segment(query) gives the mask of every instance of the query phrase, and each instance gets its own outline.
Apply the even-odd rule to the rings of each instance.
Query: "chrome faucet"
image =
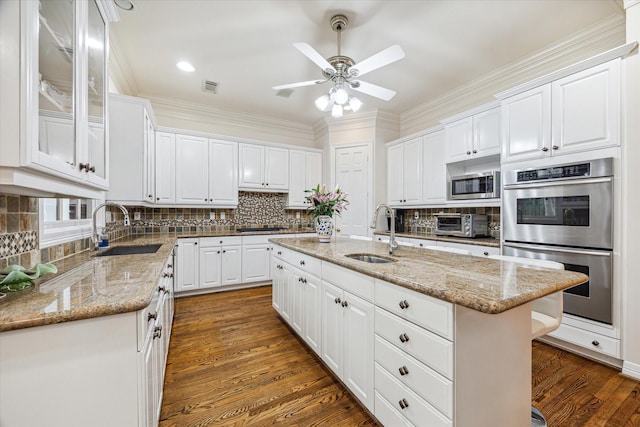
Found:
[[[395,238],[395,210],[387,205],[385,204],[380,204],[376,207],[370,228],[375,230],[378,216],[379,212],[382,208],[386,208],[386,211],[390,213],[390,229],[389,250],[389,254],[393,256],[393,251],[398,248],[398,244]]]
[[[113,202],[106,202],[97,206],[94,210],[92,216],[92,239],[94,243],[94,250],[98,250],[100,238],[97,233],[96,220],[96,215],[99,210],[103,207],[108,206],[115,206],[119,208],[123,212],[124,216],[124,226],[130,226],[130,221],[128,212],[125,207],[117,203]]]

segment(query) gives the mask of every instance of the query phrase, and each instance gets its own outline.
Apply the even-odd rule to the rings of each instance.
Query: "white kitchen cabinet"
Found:
[[[208,173],[209,167],[209,143],[207,138],[188,135],[181,135],[179,133],[176,137],[176,204],[206,204],[209,199],[209,191],[208,187],[209,181]]]
[[[266,191],[276,191],[287,190],[289,187],[289,149],[242,143],[239,146],[239,188],[244,189]]]
[[[163,132],[156,132],[155,137],[155,175],[155,201],[159,204],[171,204],[175,203],[176,197],[175,192],[176,188],[175,169],[175,157],[176,153],[175,146],[175,134]]]
[[[620,145],[620,108],[621,103],[620,72],[620,59],[615,59],[502,100],[503,152],[502,162],[511,162],[549,157]]]
[[[387,148],[387,175],[388,201],[391,206],[396,206],[415,205],[420,203],[422,199],[423,183],[422,177],[423,171],[423,137],[419,137]]]
[[[455,248],[467,250],[471,252],[475,256],[483,256],[496,255],[500,253],[500,249],[497,247],[488,246],[480,245],[466,244],[444,241],[437,241],[437,246]]]
[[[109,114],[110,150],[110,162],[111,176],[109,189],[105,199],[126,204],[139,203],[155,203],[155,166],[154,147],[155,119],[149,100],[116,94],[110,94]]]
[[[242,282],[244,283],[270,280],[271,251],[273,246],[269,243],[261,243],[263,244],[243,245],[242,250],[242,257],[243,261],[242,270]]]
[[[422,152],[423,156],[422,181],[422,187],[423,191],[422,200],[424,204],[441,204],[446,202],[447,189],[446,184],[445,139],[445,133],[443,129],[423,136],[423,148]]]
[[[496,107],[450,123],[445,125],[446,149],[447,154],[446,161],[448,163],[458,162],[491,155],[499,155],[501,147],[500,140],[500,108]]]
[[[242,250],[240,237],[212,237],[208,238],[201,238],[199,242],[199,289],[203,288],[223,286],[237,284],[242,282]]]
[[[176,292],[180,292],[194,290],[199,288],[199,261],[198,238],[182,238],[178,240],[176,251],[176,261],[175,269],[176,281],[175,288]]]
[[[289,190],[287,208],[305,208],[309,206],[305,198],[307,195],[305,191],[315,187],[319,184],[322,184],[322,153],[297,150],[289,150]]]
[[[108,22],[118,18],[111,1],[91,1],[55,2],[3,2],[0,6],[0,37],[3,41],[3,48],[0,53],[3,77],[0,81],[3,124],[0,128],[0,190],[6,186],[9,193],[40,194],[50,197],[53,193],[82,197],[100,198],[100,191],[108,189],[109,179],[107,164],[108,140],[107,111]],[[89,47],[86,41],[88,37],[101,47]]]
[[[236,207],[238,203],[238,144],[231,141],[214,140],[209,139],[209,203],[215,206]]]

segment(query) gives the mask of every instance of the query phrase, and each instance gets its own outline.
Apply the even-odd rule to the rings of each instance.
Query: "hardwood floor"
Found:
[[[346,426],[379,425],[356,402],[301,342],[284,325],[271,306],[271,287],[261,287],[178,299],[167,365],[160,427],[177,426]],[[615,370],[572,354],[534,341],[533,346],[532,392],[533,404],[545,414],[550,427],[623,427],[640,426],[640,383],[622,376]]]

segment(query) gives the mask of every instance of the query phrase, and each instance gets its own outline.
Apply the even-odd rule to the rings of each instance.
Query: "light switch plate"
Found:
[[[210,220],[215,220],[216,218],[215,211],[210,211]]]
[[[419,214],[416,210],[416,212],[414,212],[414,219],[417,220],[419,219]]]
[[[296,219],[300,219],[300,212],[298,211],[296,211]]]
[[[138,221],[141,220],[141,213],[139,212],[134,212],[134,220]]]
[[[224,220],[226,215],[225,216],[225,212],[220,212],[220,219],[223,220]]]
[[[107,210],[105,213],[105,222],[107,223],[112,222],[112,216],[111,212]]]

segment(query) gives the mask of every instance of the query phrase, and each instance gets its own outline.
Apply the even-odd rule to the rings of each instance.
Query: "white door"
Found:
[[[233,206],[237,206],[238,202],[238,146],[236,142],[213,140],[209,140],[209,203],[214,205]]]
[[[477,157],[498,154],[501,152],[500,121],[500,107],[495,108],[478,114],[473,116],[473,135],[472,156]]]
[[[282,313],[282,282],[283,278],[282,267],[282,261],[273,257],[271,265],[272,289],[272,306],[278,313]]]
[[[344,326],[344,335],[343,381],[351,390],[365,405],[369,410],[373,410],[373,398],[374,356],[373,352],[374,340],[374,320],[373,305],[345,291],[343,301],[345,305]]]
[[[290,180],[288,202],[288,206],[304,206],[305,198],[305,193],[307,182],[305,178],[306,172],[306,152],[297,150],[290,150],[289,157],[289,168]]]
[[[208,140],[207,138],[196,137],[183,135],[176,135],[176,204],[206,204],[208,201],[208,173],[209,169]]]
[[[252,188],[264,188],[264,147],[262,146],[249,144],[239,144],[239,187]]]
[[[175,134],[160,132],[156,132],[156,143],[155,156],[156,160],[155,173],[155,195],[157,203],[175,203]]]
[[[176,255],[176,292],[198,289],[199,285],[199,263],[198,238],[187,238],[185,239],[179,239]]]
[[[247,245],[243,246],[242,263],[242,282],[244,283],[269,280],[270,248],[270,244],[251,245]]]
[[[423,163],[422,152],[423,148],[422,143],[422,138],[420,137],[403,143],[403,175],[404,173],[403,183],[404,193],[403,204],[415,204],[420,203],[422,196],[422,181]]]
[[[315,276],[307,274],[306,279],[303,305],[304,309],[304,323],[303,337],[307,344],[314,350],[317,355],[321,354],[320,350],[321,336],[321,284],[320,279]]]
[[[446,142],[447,162],[455,162],[470,159],[471,157],[473,119],[472,117],[468,117],[449,124],[445,127]]]
[[[155,132],[152,122],[148,116],[146,108],[144,112],[145,118],[145,130],[144,134],[145,148],[145,180],[144,184],[145,192],[147,197],[146,200],[151,203],[155,203]]]
[[[287,149],[270,147],[265,147],[265,189],[274,189],[285,190],[289,188],[289,150]]]
[[[221,283],[223,286],[228,285],[242,283],[242,246],[222,246],[222,255],[221,259],[222,267]]]
[[[304,337],[303,333],[305,313],[304,312],[304,296],[305,292],[304,277],[304,273],[296,268],[292,268],[291,283],[291,320],[290,325],[299,336]]]
[[[282,269],[280,270],[281,278],[280,285],[281,309],[280,313],[284,320],[286,320],[290,325],[291,321],[291,314],[292,302],[291,290],[292,274],[291,267],[288,263],[281,262]]]
[[[323,184],[322,177],[322,154],[318,153],[314,153],[308,152],[306,155],[306,165],[305,190],[310,189],[315,187],[319,184]],[[292,184],[290,181],[290,185]]]
[[[221,267],[222,269],[221,260],[221,247],[201,247],[199,251],[200,281],[200,288],[207,288],[221,286]]]
[[[350,204],[340,217],[336,217],[336,231],[338,235],[356,235],[367,236],[369,232],[369,226],[371,219],[369,192],[369,173],[370,165],[369,161],[370,145],[360,145],[358,146],[339,148],[335,148],[334,177],[335,184],[340,185],[343,191],[347,193]]]
[[[338,376],[342,376],[343,362],[343,323],[344,311],[341,305],[343,293],[341,289],[327,282],[323,281],[321,286],[322,294],[321,308],[322,340],[322,347],[321,358]]]
[[[404,195],[403,152],[403,144],[399,144],[387,148],[387,199],[389,204],[396,206],[401,205]]]

